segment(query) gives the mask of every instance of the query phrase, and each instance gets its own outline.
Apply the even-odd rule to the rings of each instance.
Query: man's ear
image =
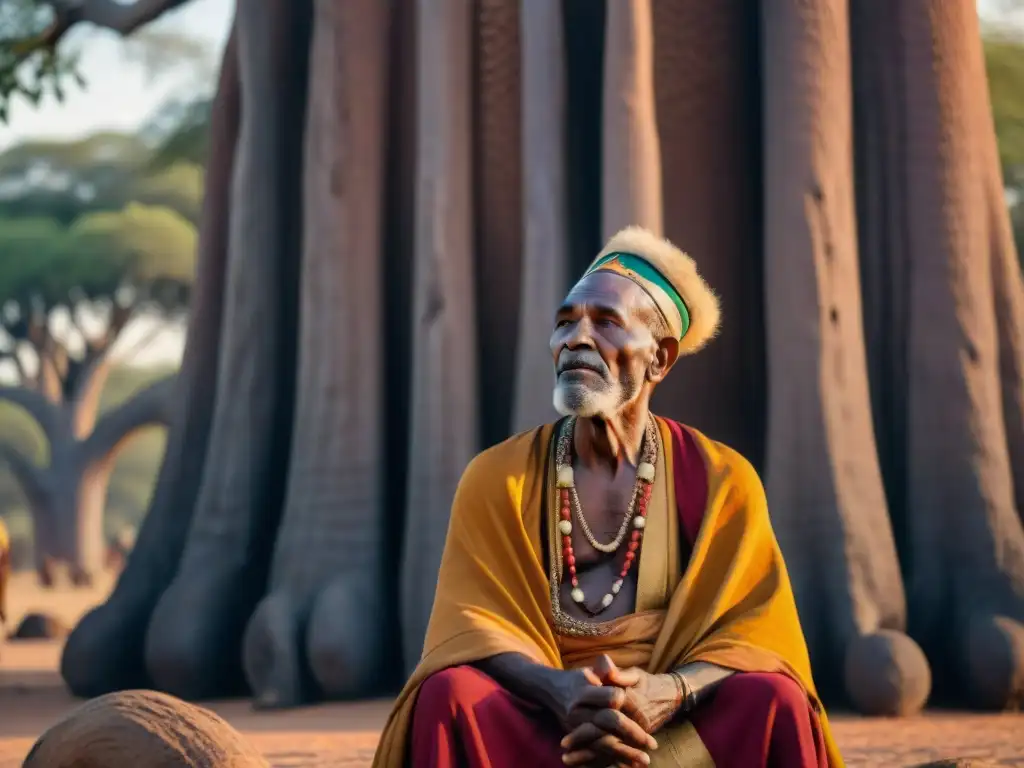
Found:
[[[657,351],[648,372],[648,376],[653,383],[660,383],[678,359],[680,349],[679,340],[672,337],[666,337],[659,342]]]

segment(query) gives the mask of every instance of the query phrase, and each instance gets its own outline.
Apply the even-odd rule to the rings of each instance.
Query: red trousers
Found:
[[[422,684],[415,707],[410,744],[410,765],[415,768],[555,768],[562,765],[559,742],[564,735],[554,718],[538,707],[510,694],[484,673],[471,666],[459,666],[434,674]],[[799,686],[782,674],[738,673],[726,679],[689,717],[717,768],[827,768],[824,740],[817,717]]]

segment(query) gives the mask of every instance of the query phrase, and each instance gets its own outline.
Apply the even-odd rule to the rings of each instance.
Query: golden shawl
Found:
[[[424,680],[437,671],[513,651],[551,668],[565,668],[561,647],[568,639],[556,637],[541,536],[545,506],[546,474],[554,425],[547,425],[516,436],[479,454],[467,467],[456,490],[435,599],[421,660],[400,694],[382,734],[373,763],[374,768],[404,768],[407,741],[417,690]],[[753,467],[735,451],[685,427],[698,447],[707,473],[707,502],[691,555],[665,611],[642,611],[632,632],[628,616],[617,620],[617,637],[627,661],[659,674],[701,660],[743,672],[784,672],[802,686],[819,714],[832,768],[843,765],[813,684],[808,655],[784,561],[771,527],[763,487]],[[667,421],[658,419],[669,477],[675,457]],[[614,660],[618,655],[606,636],[592,639],[593,652],[608,652]],[[573,638],[571,657],[583,659],[585,639]]]

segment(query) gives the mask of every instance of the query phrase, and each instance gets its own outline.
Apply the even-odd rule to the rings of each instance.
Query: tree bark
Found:
[[[766,400],[763,305],[763,263],[761,259],[761,141],[759,33],[757,4],[742,0],[652,0],[656,112],[660,138],[664,234],[695,259],[702,274],[719,296],[725,313],[720,335],[697,355],[679,361],[678,368],[658,388],[653,401],[655,411],[690,424],[741,452],[759,469],[763,467]]]
[[[5,401],[23,408],[37,423],[45,435],[53,432],[57,427],[57,419],[54,404],[39,392],[25,387],[3,386],[0,390],[0,401]]]
[[[473,17],[469,5],[458,0],[418,0],[418,67],[416,216],[413,318],[413,350],[407,511],[403,545],[401,610],[404,665],[409,672],[419,659],[430,613],[453,494],[462,472],[479,447],[477,374],[471,186],[471,49]]]
[[[509,352],[516,348],[519,324],[523,237],[522,128],[523,101],[521,68],[520,6],[513,0],[481,0],[474,5],[473,32],[472,124],[471,130],[474,152],[472,162],[475,271],[478,387],[481,394],[479,421],[481,445],[488,446],[504,440],[510,433],[516,379],[515,356]]]
[[[305,190],[304,252],[302,265],[297,398],[287,494],[273,561],[270,591],[249,622],[244,645],[245,672],[257,704],[267,706],[296,705],[311,698],[310,679],[331,697],[367,694],[381,677],[388,648],[382,627],[385,615],[383,498],[384,466],[383,392],[384,306],[381,278],[384,188],[389,10],[377,0],[315,0],[304,170]],[[308,634],[310,612],[318,592],[316,611],[325,617]],[[309,644],[309,670],[304,642]]]
[[[236,21],[243,111],[232,187],[226,305],[209,447],[193,518],[177,575],[155,607],[146,638],[146,665],[155,684],[162,689],[192,699],[242,688],[243,682],[240,648],[244,626],[263,593],[283,499],[291,432],[301,219],[301,139],[304,123],[310,6],[305,2],[278,0],[258,7],[241,4]]]
[[[144,665],[144,636],[156,602],[176,572],[192,518],[206,457],[214,405],[209,393],[216,390],[226,277],[231,189],[241,108],[236,33],[233,28],[224,52],[217,93],[213,103],[196,279],[181,369],[178,374],[165,454],[150,506],[131,555],[108,601],[87,614],[77,625],[66,642],[61,661],[61,676],[75,695],[90,697],[120,689],[148,687],[152,684]]]
[[[103,517],[110,474],[117,454],[123,442],[144,426],[167,422],[172,377],[167,377],[135,394],[119,406],[97,418],[98,398],[91,397],[63,405],[48,403],[29,390],[12,391],[5,395],[7,400],[31,407],[30,413],[46,428],[44,435],[49,447],[49,463],[44,467],[38,466],[12,445],[0,444],[0,457],[6,460],[25,495],[33,521],[37,569],[42,583],[48,587],[52,582],[52,567],[61,562],[68,564],[72,584],[86,586],[102,568],[105,545]],[[81,438],[76,430],[83,425],[95,425],[91,434]]]
[[[910,577],[908,586],[911,628],[928,652],[945,691],[983,706],[1005,707],[1024,693],[1024,531],[1015,504],[1011,455],[1018,450],[1019,422],[1007,425],[1020,401],[1019,361],[1000,357],[1013,351],[1021,327],[999,329],[999,316],[1012,321],[1011,309],[1021,301],[1021,277],[1009,275],[994,242],[1008,215],[1000,197],[991,123],[984,126],[978,116],[989,109],[978,19],[973,5],[956,3],[928,3],[918,0],[887,9],[889,26],[898,33],[884,42],[899,47],[890,57],[902,65],[897,75],[903,107],[892,129],[908,137],[902,164],[891,160],[906,202],[894,224],[902,229],[905,261],[893,265],[906,280],[906,381],[901,383],[907,392],[905,510]]]
[[[852,166],[852,100],[847,0],[812,3],[791,0],[775,4],[763,27],[765,82],[765,255],[769,409],[767,492],[779,541],[785,553],[815,662],[825,679],[838,681],[845,666],[845,691],[859,709],[871,714],[898,714],[921,709],[930,691],[930,674],[920,649],[905,636],[906,606],[873,433],[862,327]],[[876,668],[861,666],[869,658]],[[876,637],[878,630],[896,631]]]
[[[655,112],[654,74],[654,47],[651,0],[612,0],[607,6],[604,64],[602,187],[602,231],[606,239],[625,226],[640,225],[660,235],[663,231],[662,187],[660,145]]]
[[[522,85],[522,185],[523,241],[520,300],[519,304],[512,431],[517,432],[548,422],[557,416],[552,405],[553,362],[546,341],[551,332],[553,313],[567,292],[571,277],[569,267],[566,160],[566,65],[562,9],[558,3],[537,3],[532,0],[521,0],[519,9]]]

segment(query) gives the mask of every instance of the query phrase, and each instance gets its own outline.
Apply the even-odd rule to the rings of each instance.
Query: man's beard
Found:
[[[620,387],[613,385],[606,386],[596,389],[581,381],[564,382],[559,379],[554,386],[553,403],[556,410],[561,416],[576,416],[582,418],[589,418],[612,415],[623,404]]]
[[[617,412],[637,395],[638,387],[625,385],[621,382],[612,379],[606,365],[597,353],[591,350],[583,350],[578,352],[564,351],[559,357],[553,396],[553,405],[561,416],[574,416],[582,418],[607,417]],[[583,364],[590,372],[572,372],[573,366]]]

